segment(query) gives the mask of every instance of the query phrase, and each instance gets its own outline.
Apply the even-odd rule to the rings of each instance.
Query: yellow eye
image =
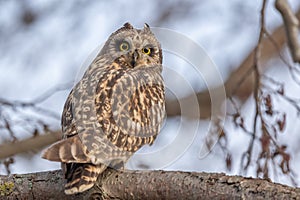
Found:
[[[124,41],[125,42],[122,42],[119,46],[119,50],[124,51],[128,51],[129,49],[129,43]]]
[[[144,54],[150,55],[151,53],[151,48],[143,48],[142,51]]]

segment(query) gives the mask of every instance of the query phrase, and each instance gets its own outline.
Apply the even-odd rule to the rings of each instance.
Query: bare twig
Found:
[[[50,89],[43,94],[38,97],[35,99],[29,102],[32,104],[37,104],[42,102],[46,100],[53,95],[58,92],[61,91],[69,89],[74,84],[73,82],[69,82],[71,83],[67,83],[58,85],[57,86]]]
[[[277,50],[278,55],[280,59],[288,68],[291,76],[294,81],[299,85],[300,85],[300,81],[298,76],[297,78],[297,74],[299,77],[300,71],[300,69],[293,65],[289,63],[290,62],[286,60],[288,59],[285,59],[281,52],[281,50],[278,44],[278,43],[268,31],[266,29],[265,33],[268,38],[273,45]],[[299,14],[298,12],[299,16],[300,16],[300,11]]]
[[[19,153],[26,152],[32,150],[41,148],[54,142],[61,138],[61,131],[50,131],[48,127],[48,123],[45,119],[41,119],[40,116],[50,118],[56,119],[60,119],[60,115],[52,111],[47,108],[42,107],[38,105],[46,100],[52,95],[61,90],[65,90],[71,86],[71,83],[59,85],[47,91],[43,94],[36,98],[31,101],[26,102],[18,101],[10,101],[0,97],[0,127],[2,130],[6,130],[9,134],[12,142],[7,143],[0,145],[0,159],[6,158],[14,155]],[[19,140],[15,135],[16,131],[20,132],[24,131],[32,134],[32,137],[30,138]],[[32,113],[37,114],[32,116]],[[44,133],[46,134],[39,134]]]
[[[252,157],[252,153],[254,146],[254,142],[256,137],[257,131],[257,127],[258,117],[262,118],[261,117],[260,104],[260,75],[259,66],[258,62],[261,54],[262,46],[262,41],[264,36],[265,26],[265,12],[267,0],[264,0],[263,3],[261,11],[260,20],[260,33],[257,46],[255,51],[254,62],[254,68],[255,76],[254,89],[255,109],[255,114],[253,126],[253,134],[248,147],[247,151],[242,155],[242,160],[241,162],[243,165],[245,158],[246,160],[245,166],[243,166],[243,170],[247,170],[250,164]]]

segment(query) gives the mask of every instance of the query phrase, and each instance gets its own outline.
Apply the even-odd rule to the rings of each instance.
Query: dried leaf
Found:
[[[269,93],[264,99],[264,103],[266,107],[266,109],[265,113],[268,115],[272,116],[273,114],[272,103],[271,96]]]
[[[262,148],[262,152],[269,152],[270,142],[271,142],[270,139],[271,139],[265,126],[266,125],[262,125],[262,135],[260,139]]]
[[[35,137],[39,135],[39,132],[36,128],[33,133],[34,138]]]
[[[283,84],[277,91],[278,94],[283,95],[284,95],[285,91],[284,93],[284,89]]]
[[[226,166],[227,170],[231,171],[232,167],[232,155],[228,153],[226,156]]]
[[[284,113],[282,119],[277,120],[277,124],[280,131],[283,132],[284,129],[286,124],[286,113]]]
[[[7,158],[7,159],[3,161],[3,163],[8,174],[11,174],[10,167],[10,165],[14,163],[14,159],[11,157],[9,158]]]

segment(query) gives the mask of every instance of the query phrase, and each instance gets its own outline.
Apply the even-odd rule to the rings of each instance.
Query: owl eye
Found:
[[[119,46],[119,50],[122,51],[128,51],[129,49],[129,43],[125,41],[123,41]]]
[[[152,49],[150,48],[143,48],[142,51],[144,54],[150,55],[152,51]]]

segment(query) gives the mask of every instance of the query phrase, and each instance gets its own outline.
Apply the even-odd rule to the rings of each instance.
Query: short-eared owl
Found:
[[[67,181],[65,188],[65,194],[73,194],[87,190],[93,186],[98,176],[108,167],[122,168],[130,156],[145,144],[152,144],[160,130],[165,116],[165,104],[164,83],[161,75],[162,69],[162,51],[159,43],[147,24],[141,29],[136,29],[127,23],[110,36],[100,52],[86,71],[82,78],[74,87],[67,98],[62,115],[62,139],[45,150],[43,158],[53,161],[61,162]]]

